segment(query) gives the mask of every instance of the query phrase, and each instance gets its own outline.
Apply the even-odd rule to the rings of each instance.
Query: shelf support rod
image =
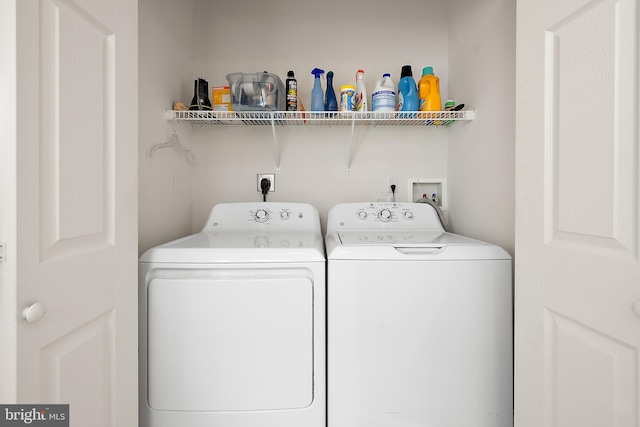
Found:
[[[271,118],[271,123],[273,139],[274,147],[274,159],[276,168],[276,172],[280,173],[280,160],[277,141],[276,134],[275,125],[274,114],[273,112],[270,114]]]
[[[351,167],[353,152],[353,142],[355,123],[355,115],[356,114],[352,115],[352,119],[350,137],[348,148],[347,168],[347,172],[351,172]]]

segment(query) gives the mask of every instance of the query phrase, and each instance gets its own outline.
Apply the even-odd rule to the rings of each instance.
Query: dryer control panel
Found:
[[[291,211],[293,210],[288,207],[282,207],[278,209],[274,210],[267,208],[269,207],[262,208],[262,207],[257,209],[248,211],[252,220],[258,223],[268,223],[271,221],[287,221],[296,215],[297,215],[299,219],[303,219],[304,213],[300,211],[296,213]]]
[[[444,231],[434,208],[427,204],[417,203],[377,202],[370,203],[349,203],[336,206],[329,213],[327,224],[327,233],[339,230],[374,230],[379,229],[402,230],[425,230]]]
[[[202,231],[240,231],[262,230],[290,232],[295,231],[319,231],[319,214],[312,205],[301,203],[257,202],[255,203],[237,203],[219,204],[214,207],[203,230]]]

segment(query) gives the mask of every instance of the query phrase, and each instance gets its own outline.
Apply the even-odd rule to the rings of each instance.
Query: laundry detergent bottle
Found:
[[[327,84],[325,102],[324,107],[325,111],[338,111],[338,107],[336,95],[333,86],[333,80],[334,74],[332,70],[327,73]]]
[[[401,76],[398,86],[398,94],[397,111],[418,111],[419,107],[419,101],[417,87],[412,74],[412,70],[410,65],[406,65],[402,67]]]
[[[425,67],[422,72],[422,76],[418,84],[419,88],[420,108],[419,106],[420,111],[440,111],[442,107],[441,102],[439,79],[438,77],[434,75],[432,67]]]
[[[315,68],[310,72],[315,76],[314,81],[314,85],[312,90],[311,103],[311,111],[324,111],[324,96],[323,90],[321,84],[320,77],[324,72],[324,70],[317,68]]]

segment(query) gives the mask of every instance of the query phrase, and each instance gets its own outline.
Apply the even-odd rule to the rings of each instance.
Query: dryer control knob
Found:
[[[281,219],[284,220],[288,220],[290,217],[290,213],[287,211],[281,211],[280,216]]]
[[[265,222],[269,219],[269,215],[267,211],[263,209],[260,209],[256,211],[255,216],[255,220],[260,223]]]
[[[365,220],[367,217],[367,213],[365,211],[361,210],[362,211],[358,211],[357,214],[358,219],[363,220]]]
[[[384,209],[379,212],[379,219],[384,222],[388,222],[391,220],[392,216],[392,214],[390,210],[388,209]]]

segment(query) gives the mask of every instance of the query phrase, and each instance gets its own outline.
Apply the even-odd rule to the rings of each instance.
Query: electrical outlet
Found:
[[[258,192],[262,192],[261,183],[262,179],[265,178],[269,180],[270,184],[269,192],[274,192],[275,190],[275,175],[273,174],[257,174],[257,190]]]
[[[391,193],[391,185],[395,185],[396,190],[395,190],[397,194],[398,188],[398,176],[396,175],[389,175],[387,178],[387,192]]]

